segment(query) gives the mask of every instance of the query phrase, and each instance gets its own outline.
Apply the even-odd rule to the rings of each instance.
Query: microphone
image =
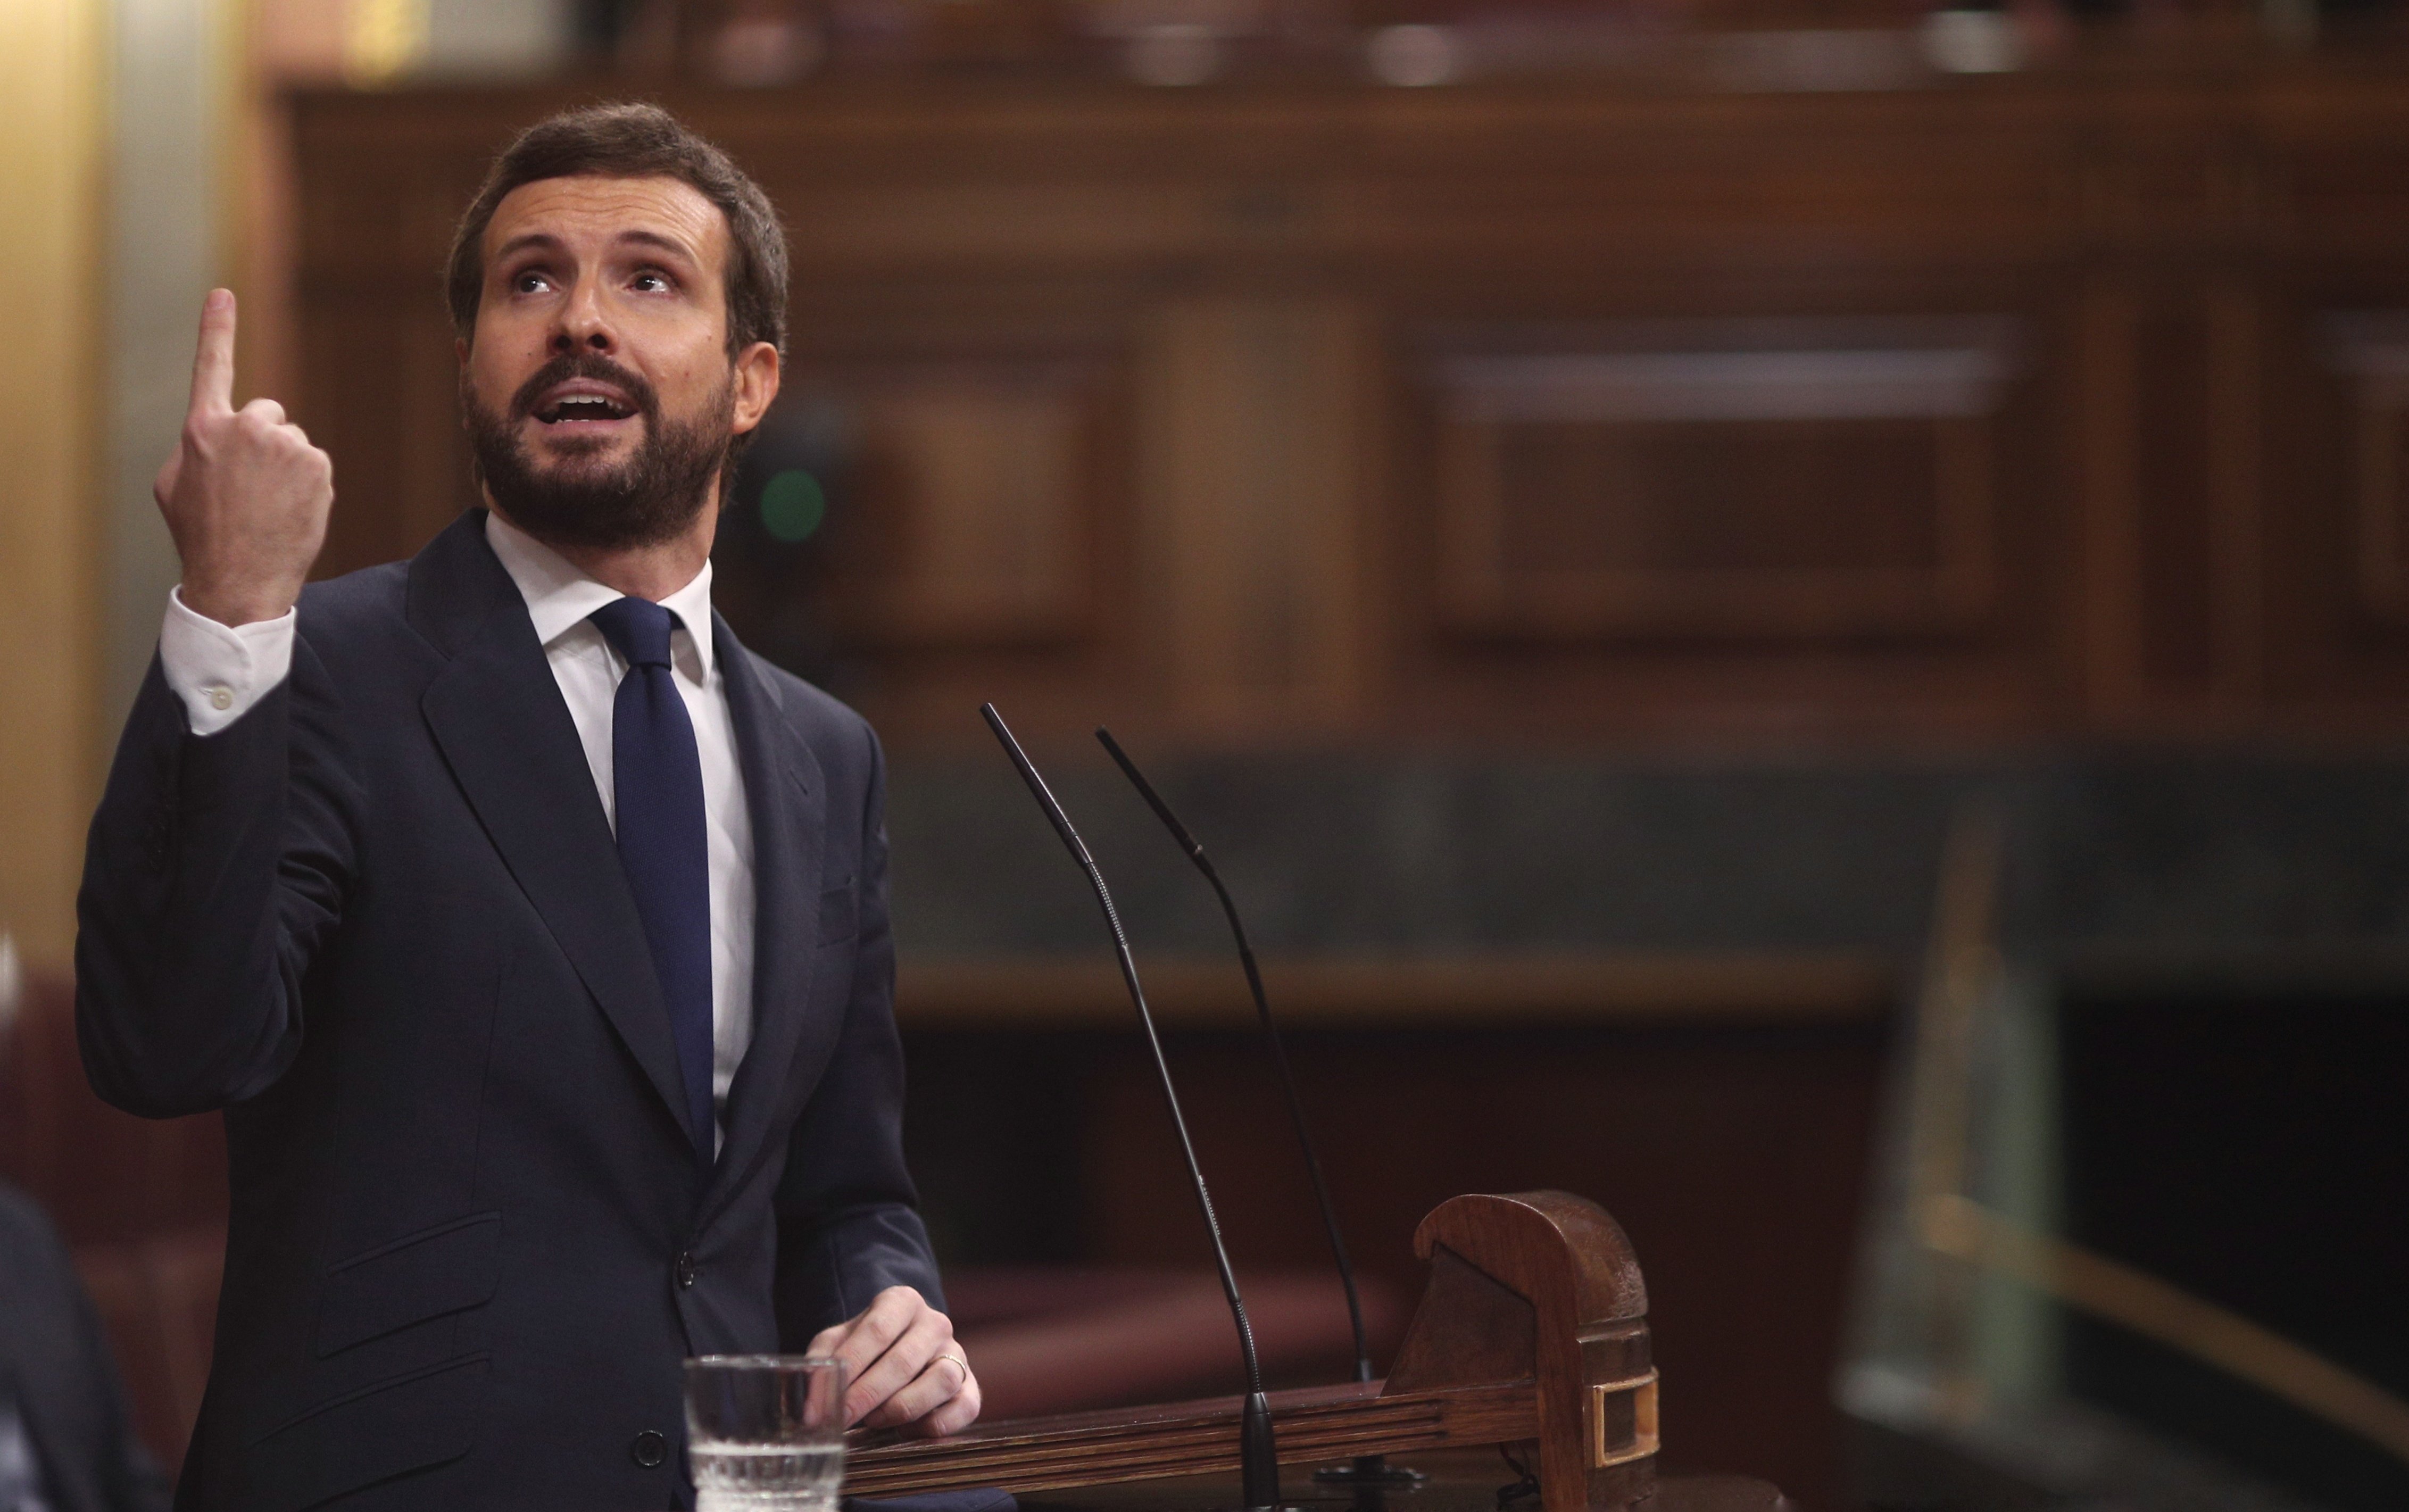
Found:
[[[1258,964],[1233,897],[1205,851],[1107,729],[1099,726],[1094,734],[1183,851],[1211,885],[1230,926],[1257,1012],[1266,1047],[1276,1068],[1345,1294],[1352,1332],[1357,1382],[1374,1379],[1357,1283],[1279,1032],[1271,1011]],[[1316,1472],[1316,1480],[1372,1484],[1412,1484],[1424,1478],[1416,1471],[1388,1466],[1382,1455],[1358,1457],[1349,1467]]]
[[[1206,853],[1107,729],[1100,727],[1094,734],[1216,892],[1231,928],[1258,1014],[1266,1046],[1276,1067],[1343,1287],[1350,1320],[1355,1355],[1355,1380],[1365,1383],[1373,1379],[1358,1289],[1318,1157],[1310,1136],[1285,1049],[1269,1007],[1258,965],[1233,900]]]
[[[980,712],[1091,886],[1104,913],[1124,982],[1137,1014],[1162,1086],[1168,1108],[1211,1241],[1219,1279],[1236,1325],[1248,1386],[1241,1419],[1241,1462],[1243,1498],[1248,1512],[1270,1512],[1280,1501],[1277,1448],[1254,1338],[1204,1180],[1191,1143],[1157,1030],[1145,999],[1127,937],[1103,874],[1064,812],[992,704],[984,703]]]

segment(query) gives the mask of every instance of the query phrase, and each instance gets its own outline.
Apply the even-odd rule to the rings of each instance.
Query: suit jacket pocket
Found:
[[[395,1476],[456,1460],[474,1447],[482,1393],[487,1378],[488,1356],[475,1354],[358,1390],[317,1405],[244,1447],[238,1474],[235,1503],[248,1512],[295,1512]]]
[[[854,886],[849,882],[844,886],[824,890],[820,897],[818,943],[823,945],[838,943],[853,939],[858,931],[857,898]]]
[[[329,1271],[320,1304],[315,1337],[315,1350],[322,1358],[427,1319],[482,1304],[490,1300],[498,1283],[501,1214],[491,1212],[456,1219],[401,1238],[336,1264]]]

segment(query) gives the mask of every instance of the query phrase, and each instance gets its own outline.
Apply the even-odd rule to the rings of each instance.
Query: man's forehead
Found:
[[[665,237],[686,247],[707,262],[715,262],[728,232],[722,211],[690,183],[669,176],[618,177],[582,175],[534,180],[512,189],[498,205],[483,237],[488,253],[512,241],[533,235],[567,240],[605,242],[635,232]]]

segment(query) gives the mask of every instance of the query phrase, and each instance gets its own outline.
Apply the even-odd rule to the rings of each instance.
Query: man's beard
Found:
[[[625,549],[656,544],[685,533],[714,495],[714,485],[727,465],[731,446],[732,377],[692,423],[664,423],[655,389],[642,378],[594,353],[571,352],[547,362],[512,397],[508,415],[497,415],[481,403],[463,374],[461,398],[475,475],[501,513],[530,535],[555,547]],[[580,438],[556,449],[551,466],[539,468],[518,438],[517,425],[528,418],[544,391],[579,377],[613,383],[626,392],[643,422],[643,439],[627,462],[599,467],[587,460],[605,444],[601,438]]]

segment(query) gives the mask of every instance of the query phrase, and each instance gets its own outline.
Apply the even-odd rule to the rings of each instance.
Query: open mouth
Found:
[[[532,410],[535,418],[548,425],[608,423],[627,419],[636,413],[635,406],[613,395],[599,392],[578,391],[550,395]]]

